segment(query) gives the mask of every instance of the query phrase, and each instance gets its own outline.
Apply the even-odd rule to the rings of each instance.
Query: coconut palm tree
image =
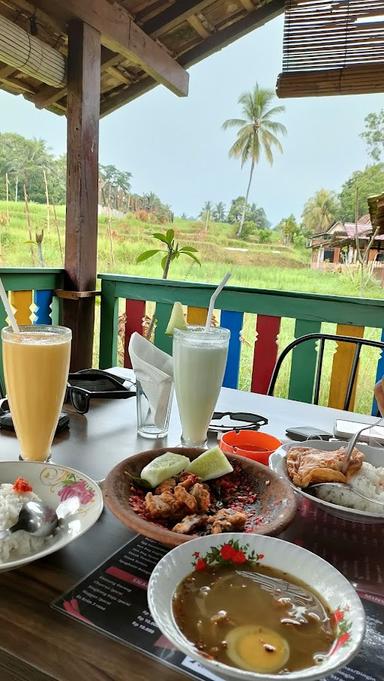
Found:
[[[206,201],[201,211],[200,216],[204,219],[205,223],[205,230],[208,231],[211,216],[212,208],[212,202],[210,201]]]
[[[272,151],[274,147],[281,152],[283,151],[278,135],[286,135],[286,127],[281,123],[274,120],[275,116],[285,111],[285,106],[274,106],[275,95],[272,90],[260,88],[257,83],[252,91],[243,93],[238,101],[242,108],[243,118],[226,120],[223,124],[223,129],[238,128],[237,137],[229,151],[229,157],[240,158],[242,167],[250,160],[250,172],[243,210],[236,236],[241,237],[255,165],[259,162],[262,152],[272,166],[273,160],[273,155]]]
[[[308,199],[304,206],[302,215],[302,219],[305,230],[312,234],[324,232],[334,221],[339,213],[340,207],[338,197],[334,192],[324,189],[320,189],[316,194]]]

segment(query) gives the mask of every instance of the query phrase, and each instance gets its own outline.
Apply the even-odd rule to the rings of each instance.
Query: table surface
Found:
[[[0,574],[0,681],[46,681],[53,679],[64,681],[140,681],[160,672],[158,663],[131,649],[64,617],[50,608],[51,601],[88,573],[131,538],[132,534],[106,509],[97,523],[89,532],[55,554],[20,569]],[[70,430],[54,439],[53,461],[74,467],[96,479],[102,479],[116,463],[137,452],[157,446],[174,446],[180,444],[180,427],[175,404],[172,412],[169,435],[166,440],[154,441],[136,437],[135,398],[126,400],[94,401],[89,413],[84,416],[70,412]],[[219,410],[250,411],[267,417],[270,423],[262,429],[284,440],[286,427],[313,426],[332,432],[336,418],[354,419],[354,415],[340,411],[256,394],[227,389],[223,389],[217,406]],[[13,434],[3,432],[0,436],[0,460],[14,460],[18,455],[17,442]],[[161,670],[161,681],[176,681],[181,675],[162,665]],[[357,420],[369,423],[373,421],[372,417],[356,415]],[[346,571],[352,562],[356,571],[355,555],[346,560]],[[297,520],[284,536],[292,538]]]

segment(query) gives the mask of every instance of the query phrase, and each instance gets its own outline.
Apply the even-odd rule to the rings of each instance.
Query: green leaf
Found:
[[[195,262],[201,266],[201,262],[200,261],[194,254],[187,252],[186,252],[183,254],[189,257],[195,261]]]
[[[166,235],[167,243],[171,243],[174,238],[175,234],[174,230],[173,229],[169,229],[166,231]]]
[[[152,257],[156,254],[160,252],[160,250],[158,249],[155,249],[151,250],[145,251],[138,256],[136,260],[137,264],[138,263],[142,262]]]
[[[33,241],[27,240],[29,241],[25,241],[24,243],[29,245],[33,245],[35,246],[37,245],[35,241]]]
[[[190,252],[197,253],[198,251],[199,250],[194,247],[190,246],[185,246],[180,249],[180,252],[187,253],[192,253]]]
[[[168,242],[165,234],[161,233],[153,233],[152,236],[154,238],[161,241],[162,242],[166,244],[168,244]]]

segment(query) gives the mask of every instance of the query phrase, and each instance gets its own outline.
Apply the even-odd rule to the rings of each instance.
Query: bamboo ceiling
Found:
[[[287,0],[285,11],[285,23],[283,49],[283,70],[278,79],[277,91],[278,97],[319,96],[341,94],[362,94],[383,91],[384,65],[384,0]]]
[[[284,8],[284,0],[121,0],[117,3],[110,0],[111,4],[119,5],[128,11],[134,22],[185,69],[220,49],[281,13]],[[103,46],[100,113],[105,115],[156,86],[157,82],[139,66],[121,55]],[[0,0],[0,14],[60,51],[66,56],[68,39],[66,31],[65,2],[63,0],[63,16],[51,13],[49,0]],[[58,114],[66,114],[66,88],[57,89],[43,84],[38,80],[0,62],[0,88],[14,94],[21,94],[27,99],[35,103],[38,108],[46,108]]]

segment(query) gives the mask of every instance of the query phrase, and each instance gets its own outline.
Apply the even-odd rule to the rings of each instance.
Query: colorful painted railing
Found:
[[[22,325],[35,324],[50,324],[59,322],[59,309],[58,300],[53,293],[57,289],[62,288],[64,271],[60,269],[30,269],[0,268],[0,275],[15,313],[17,322]],[[3,307],[0,303],[0,329],[7,325],[6,315]],[[2,354],[0,351],[0,380],[3,384]]]
[[[230,348],[224,381],[226,387],[237,387],[242,346],[240,335],[243,325],[244,313],[256,314],[251,385],[252,391],[266,394],[278,351],[277,338],[280,330],[282,317],[295,319],[294,338],[310,333],[320,332],[323,322],[335,323],[337,334],[363,336],[365,327],[384,329],[384,301],[312,294],[255,289],[227,286],[219,297],[216,306],[220,313],[220,325],[231,330]],[[119,314],[119,299],[125,299],[124,364],[130,367],[127,349],[130,336],[134,331],[142,332],[147,300],[155,302],[157,323],[155,331],[155,344],[167,352],[171,352],[172,339],[164,334],[169,318],[173,302],[178,301],[187,306],[187,318],[189,323],[204,323],[209,299],[214,289],[212,285],[195,283],[137,278],[120,275],[100,274],[101,290],[100,367],[105,368],[117,364],[117,330]],[[314,343],[296,349],[293,354],[289,381],[288,398],[311,403],[317,358],[317,350]],[[333,358],[328,405],[340,409],[348,378],[348,367],[352,363],[351,347],[344,343],[339,343]],[[380,355],[377,367],[377,376],[384,376],[384,357]],[[380,335],[384,341],[384,331]]]

